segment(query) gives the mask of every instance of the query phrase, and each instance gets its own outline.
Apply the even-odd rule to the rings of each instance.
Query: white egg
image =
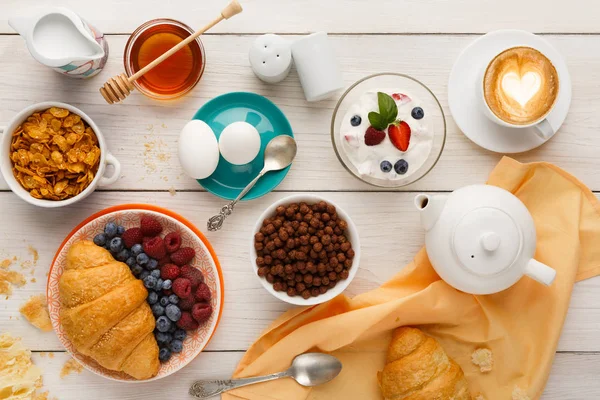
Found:
[[[198,120],[192,120],[185,125],[180,134],[178,148],[178,153],[181,166],[186,174],[195,179],[204,179],[211,175],[217,167],[219,160],[219,149],[216,137],[213,131],[204,121]]]
[[[261,144],[260,135],[254,126],[246,122],[241,121],[232,123],[224,128],[219,138],[219,147],[221,154],[225,160],[234,165],[241,165],[249,163],[256,158],[260,150]]]

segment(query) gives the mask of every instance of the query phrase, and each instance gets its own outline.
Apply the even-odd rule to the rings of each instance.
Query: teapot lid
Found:
[[[470,273],[483,277],[489,277],[500,273],[512,266],[522,251],[522,232],[513,217],[501,209],[493,207],[480,207],[472,210],[463,215],[455,226],[452,236],[452,248],[461,267]]]

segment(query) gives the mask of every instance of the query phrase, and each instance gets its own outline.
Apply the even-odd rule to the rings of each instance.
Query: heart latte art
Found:
[[[485,73],[483,82],[485,100],[489,107],[495,115],[507,123],[521,125],[529,124],[541,119],[550,111],[557,97],[559,84],[557,71],[551,62],[541,53],[533,48],[523,47],[515,47],[502,52],[492,60]]]

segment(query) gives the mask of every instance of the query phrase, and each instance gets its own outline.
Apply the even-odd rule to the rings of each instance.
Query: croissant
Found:
[[[378,373],[378,382],[385,400],[471,400],[469,389],[463,372],[459,365],[449,358],[439,343],[418,329],[409,327],[402,327],[395,330],[391,343],[388,349],[386,364],[383,371]]]
[[[60,320],[65,333],[78,352],[90,357],[107,369],[124,372],[137,379],[148,379],[156,375],[159,369],[158,346],[153,334],[155,320],[150,308],[146,301],[147,291],[142,282],[135,278],[126,264],[116,261],[108,251],[89,241],[81,241],[72,245],[67,253],[65,269],[59,281],[59,293],[61,304]]]

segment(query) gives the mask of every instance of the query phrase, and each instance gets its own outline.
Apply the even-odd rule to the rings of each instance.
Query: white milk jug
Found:
[[[8,23],[14,29],[25,39],[30,53],[39,62],[65,75],[78,78],[88,78],[97,74],[104,66],[108,57],[108,45],[102,33],[87,23],[73,11],[60,7],[47,7],[34,10],[28,15],[16,16],[8,19]]]

